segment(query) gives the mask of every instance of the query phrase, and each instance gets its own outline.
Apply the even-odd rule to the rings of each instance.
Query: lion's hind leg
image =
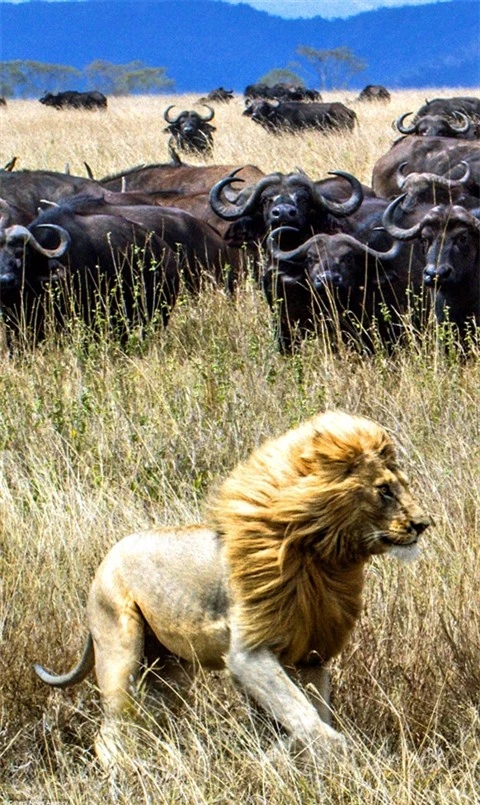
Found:
[[[120,742],[120,726],[122,718],[135,713],[135,699],[137,695],[136,682],[143,659],[145,624],[142,614],[131,596],[118,589],[114,591],[109,587],[107,596],[104,588],[94,584],[91,591],[88,608],[89,622],[94,643],[95,659],[95,672],[104,712],[104,716],[99,734],[95,741],[95,750],[102,765],[109,769],[115,762]]]

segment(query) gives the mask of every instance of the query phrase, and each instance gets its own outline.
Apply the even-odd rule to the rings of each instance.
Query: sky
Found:
[[[223,0],[223,2],[234,4],[245,3],[257,9],[287,18],[321,16],[325,18],[346,17],[381,7],[390,7],[410,5],[419,5],[434,2],[447,2],[451,0]],[[29,0],[7,0],[7,2],[26,2]],[[62,2],[66,0],[47,0],[51,2]]]

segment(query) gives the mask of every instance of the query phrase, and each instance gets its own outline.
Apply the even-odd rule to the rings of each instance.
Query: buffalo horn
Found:
[[[281,250],[278,244],[278,240],[281,235],[287,233],[299,233],[295,227],[283,226],[275,229],[269,234],[266,243],[267,248],[274,260],[281,261],[292,262],[297,260],[301,260],[311,244],[317,241],[325,235],[317,235],[313,236],[293,250],[285,251]]]
[[[214,112],[213,108],[206,104],[202,104],[202,107],[203,106],[209,110],[209,113],[205,116],[201,116],[201,120],[204,122],[208,122],[212,120],[214,116]]]
[[[404,193],[391,202],[385,210],[383,214],[382,223],[387,232],[393,237],[401,241],[407,241],[415,238],[421,230],[423,222],[423,219],[408,229],[404,229],[393,223],[393,215],[398,206],[401,205],[407,194]]]
[[[25,243],[29,243],[41,254],[49,258],[54,258],[61,257],[67,250],[70,244],[71,240],[69,233],[63,227],[53,224],[39,224],[37,228],[48,228],[57,231],[60,237],[60,244],[54,249],[48,249],[42,246],[37,240],[31,231],[26,227],[19,225],[15,225],[9,228],[6,233],[7,239],[7,243],[14,239],[23,239]]]
[[[451,128],[458,133],[465,133],[469,130],[471,123],[468,117],[462,112],[456,110],[455,114],[455,118],[460,121],[460,125],[453,125],[453,123],[450,123]]]
[[[302,258],[310,246],[323,240],[330,238],[334,238],[341,241],[357,251],[360,251],[374,258],[381,260],[391,260],[398,256],[402,244],[396,239],[388,251],[379,251],[359,241],[354,237],[346,233],[340,233],[333,235],[317,234],[311,237],[305,242],[296,248],[290,251],[282,251],[277,244],[278,237],[284,232],[292,231],[293,232],[298,231],[291,227],[280,227],[272,232],[267,239],[267,246],[273,258],[279,261],[294,261]]]
[[[409,127],[405,126],[404,123],[405,118],[412,114],[412,112],[407,112],[398,117],[395,124],[398,131],[403,134],[411,134],[415,132],[417,127],[417,123],[415,122]]]
[[[209,197],[211,208],[218,216],[225,220],[234,220],[238,219],[249,212],[255,205],[261,193],[273,184],[281,180],[281,174],[277,173],[266,176],[259,180],[242,206],[227,207],[223,202],[221,197],[223,188],[229,186],[236,181],[244,181],[241,179],[235,178],[237,173],[243,168],[238,168],[231,172],[228,176],[223,178],[212,187]]]
[[[181,111],[175,119],[171,119],[169,116],[169,111],[176,106],[175,105],[174,103],[173,105],[169,105],[164,111],[163,116],[165,121],[170,124],[176,124],[179,119],[182,113]]]
[[[329,175],[339,176],[345,178],[350,184],[352,188],[352,193],[349,199],[343,202],[336,202],[327,198],[313,185],[313,190],[316,201],[324,208],[337,217],[345,217],[355,212],[361,206],[363,199],[363,191],[362,186],[358,179],[348,172],[342,171],[328,171]]]

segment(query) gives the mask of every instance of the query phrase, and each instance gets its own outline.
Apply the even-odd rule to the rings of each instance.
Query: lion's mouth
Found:
[[[387,535],[382,535],[380,539],[382,543],[388,546],[395,547],[404,547],[406,548],[414,546],[418,543],[418,538],[414,537],[409,541],[397,541],[393,539]]]

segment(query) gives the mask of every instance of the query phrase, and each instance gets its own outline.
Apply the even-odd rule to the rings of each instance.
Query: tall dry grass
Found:
[[[0,355],[0,499],[1,517],[0,789],[3,801],[82,803],[264,803],[432,804],[477,802],[480,778],[480,627],[478,585],[480,577],[480,362],[477,355],[465,363],[443,349],[433,329],[393,358],[380,353],[371,359],[332,350],[320,339],[306,343],[300,354],[289,360],[277,355],[265,301],[257,288],[245,282],[234,305],[221,291],[206,289],[197,301],[182,296],[166,332],[154,333],[140,349],[127,356],[106,340],[85,345],[74,333],[61,344],[49,341],[35,351]],[[305,770],[285,754],[273,762],[268,751],[277,740],[275,727],[249,704],[221,674],[205,674],[164,698],[157,667],[146,686],[143,717],[125,737],[125,754],[118,777],[107,779],[95,762],[91,745],[99,720],[99,703],[93,679],[67,691],[52,691],[37,680],[30,667],[37,659],[58,670],[75,663],[85,634],[85,602],[92,574],[105,552],[122,534],[154,523],[195,522],[201,515],[206,492],[260,441],[329,406],[373,416],[391,431],[416,493],[435,519],[435,527],[426,532],[422,559],[407,568],[385,558],[373,561],[367,577],[365,610],[349,644],[334,666],[335,724],[349,738],[350,756],[341,762]],[[2,113],[2,164],[18,154],[21,167],[63,170],[67,161],[73,173],[82,173],[85,159],[98,177],[132,165],[168,160],[161,110],[170,102],[187,107],[195,97],[112,99],[106,115],[49,110],[32,101],[13,101]],[[272,138],[241,115],[241,101],[216,109],[216,163],[254,163],[265,171],[302,169],[320,179],[328,170],[345,169],[369,183],[373,164],[394,138],[390,123],[401,112],[417,108],[425,97],[421,91],[396,93],[389,106],[355,107],[361,124],[357,133],[323,137],[313,133]]]

